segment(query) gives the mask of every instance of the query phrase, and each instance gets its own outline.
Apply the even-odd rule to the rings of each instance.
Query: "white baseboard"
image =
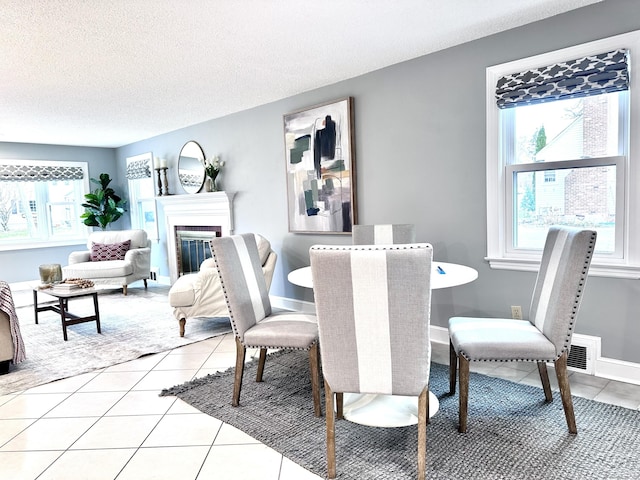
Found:
[[[600,356],[600,343],[598,338],[585,335],[574,334],[574,340],[576,344],[585,344],[591,346],[590,350],[594,358],[589,359],[590,363],[589,373],[597,377],[640,385],[640,364]],[[315,313],[315,306],[313,302],[302,301],[288,298],[271,296],[272,306],[289,310],[301,311],[305,313]],[[434,326],[430,327],[431,340],[436,343],[448,345],[449,341],[448,329],[446,327]]]

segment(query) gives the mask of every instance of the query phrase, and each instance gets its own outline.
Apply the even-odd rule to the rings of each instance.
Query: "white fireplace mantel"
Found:
[[[172,285],[178,279],[178,272],[177,257],[175,252],[176,244],[175,226],[220,226],[222,236],[232,235],[234,231],[232,201],[235,193],[221,192],[204,193],[179,195],[172,195],[156,197],[156,201],[162,206],[164,212],[166,228],[167,250],[171,281]]]

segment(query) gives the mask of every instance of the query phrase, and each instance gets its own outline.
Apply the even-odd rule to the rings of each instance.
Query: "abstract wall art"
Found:
[[[289,231],[295,233],[350,233],[356,220],[356,194],[354,141],[353,97],[348,97],[343,99],[293,112],[284,115],[284,130],[287,185]]]

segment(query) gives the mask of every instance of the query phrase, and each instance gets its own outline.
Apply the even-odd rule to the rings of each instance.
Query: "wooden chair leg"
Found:
[[[309,356],[311,380],[314,409],[314,415],[321,418],[322,414],[320,396],[319,350],[317,341],[309,350]]]
[[[147,279],[143,279],[144,287],[146,290],[148,286],[147,282]]]
[[[568,353],[565,351],[554,363],[561,396],[566,420],[569,432],[572,434],[577,434],[577,431],[573,406],[569,381],[567,367],[567,361]]]
[[[336,418],[340,420],[344,420],[343,403],[343,393],[341,392],[335,394],[336,398]]]
[[[244,369],[246,349],[239,339],[236,336],[235,340],[236,346],[236,361],[234,383],[232,403],[232,406],[237,407],[239,404],[240,394]]]
[[[326,420],[326,426],[327,470],[328,479],[335,479],[336,477],[335,437],[335,425],[334,402],[334,394],[325,379],[324,386],[325,384],[325,398]]]
[[[180,320],[179,318],[179,329],[180,337],[184,337],[185,331],[186,320],[185,318],[181,318]]]
[[[450,343],[449,378],[450,385],[450,389],[449,394],[454,396],[456,388],[456,382],[457,360],[457,355],[453,346],[451,342]]]
[[[263,375],[266,358],[267,350],[267,348],[262,348],[260,349],[258,366],[256,376],[256,382],[262,382],[263,380]]]
[[[546,362],[537,362],[538,369],[545,396],[546,402],[551,402],[553,398],[547,369]]]
[[[468,403],[469,381],[469,361],[465,359],[462,355],[458,356],[459,364],[459,384],[460,388],[459,399],[459,433],[466,433],[467,427]]]
[[[123,285],[123,295],[126,296],[127,294],[128,288],[127,288],[128,286],[127,285]]]
[[[430,405],[430,396],[428,393],[430,389],[429,388],[429,383],[427,386],[426,406],[427,417],[426,421],[428,425],[430,422],[430,409],[429,411]]]
[[[419,396],[418,407],[418,450],[417,454],[418,464],[418,480],[425,480],[426,468],[426,444],[427,440],[426,436],[427,424],[429,418],[428,405],[429,390],[426,387]]]

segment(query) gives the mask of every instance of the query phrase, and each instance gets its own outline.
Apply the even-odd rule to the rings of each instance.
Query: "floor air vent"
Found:
[[[571,347],[567,362],[567,366],[584,371],[588,370],[587,369],[587,346],[577,345],[573,344]]]

